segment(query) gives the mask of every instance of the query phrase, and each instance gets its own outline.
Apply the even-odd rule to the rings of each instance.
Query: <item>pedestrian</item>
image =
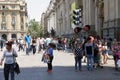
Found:
[[[26,48],[26,55],[29,55],[30,50],[31,46],[30,44],[31,42],[31,38],[30,33],[26,33],[28,34],[25,36]]]
[[[24,46],[23,48],[24,44],[24,41],[21,37],[19,40],[19,47],[18,51],[19,51],[23,50],[24,52]]]
[[[118,53],[120,49],[120,46],[119,46],[117,41],[114,41],[112,45],[112,50],[113,54],[112,54],[114,59],[115,69],[116,70],[118,70],[117,62],[118,60]]]
[[[105,41],[103,45],[103,63],[106,64],[107,64],[108,56],[108,48],[107,41]]]
[[[47,50],[45,54],[48,58],[49,56],[50,61],[47,63],[48,67],[47,72],[51,72],[52,70],[52,66],[53,56],[54,58],[53,53],[53,47],[52,49],[53,45],[52,43],[49,43]]]
[[[78,43],[76,48],[74,50],[75,62],[75,71],[79,70],[80,72],[81,70],[82,61],[81,63],[82,60],[83,54],[82,44],[80,44]]]
[[[14,77],[15,77],[14,72],[14,64],[15,62],[14,57],[17,57],[18,56],[17,53],[13,47],[12,49],[12,42],[8,41],[6,44],[6,49],[3,53],[3,56],[0,62],[0,65],[2,65],[3,61],[4,61],[4,76],[5,80],[9,80],[9,74],[11,74],[11,80],[15,80]],[[5,62],[4,60],[5,59]]]
[[[99,63],[102,67],[103,63],[103,50],[102,41],[100,40],[98,40],[97,47],[98,45],[99,53]]]
[[[89,36],[87,40],[87,43],[85,43],[85,53],[87,57],[87,69],[91,71],[93,70],[93,59],[94,51],[93,38],[92,36]]]
[[[40,42],[39,49],[39,50],[42,49],[44,50],[45,48],[45,39],[43,38],[41,38],[39,42]]]
[[[48,47],[49,43],[51,43],[52,40],[49,36],[47,39],[46,37],[45,44],[46,42],[46,47]]]
[[[98,41],[99,40],[95,39],[93,44],[94,48],[94,65],[93,66],[96,70],[97,67],[101,67],[100,64],[100,57],[99,52]]]
[[[0,44],[1,50],[2,52],[3,48],[4,43],[1,39]]]
[[[32,42],[32,46],[33,54],[37,53],[36,52],[36,44],[37,46],[36,42],[36,38],[34,37],[33,36]]]

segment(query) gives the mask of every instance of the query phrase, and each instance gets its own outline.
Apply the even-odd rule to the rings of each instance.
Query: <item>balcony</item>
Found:
[[[6,21],[2,21],[1,24],[4,25],[6,24]]]
[[[2,30],[6,30],[6,27],[2,26],[1,29]]]

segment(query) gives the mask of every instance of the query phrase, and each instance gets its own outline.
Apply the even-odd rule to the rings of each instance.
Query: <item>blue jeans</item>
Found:
[[[66,51],[67,51],[67,47],[65,43],[63,46],[63,50]]]
[[[92,70],[93,68],[93,56],[91,55],[87,55],[87,68],[88,70]]]
[[[5,80],[9,80],[9,74],[11,74],[11,80],[14,80],[14,63],[12,64],[4,64],[4,74]]]
[[[30,49],[30,43],[26,43],[26,55],[29,55]]]
[[[75,56],[75,69],[76,71],[79,67],[79,70],[81,70],[81,57],[77,56],[76,58]]]

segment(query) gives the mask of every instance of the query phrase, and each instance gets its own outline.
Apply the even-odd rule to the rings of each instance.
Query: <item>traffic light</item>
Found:
[[[73,21],[74,25],[79,25],[82,21],[81,22],[82,14],[81,16],[82,12],[81,11],[83,10],[79,9],[75,9],[77,10],[73,10]]]
[[[89,31],[90,29],[90,25],[85,25],[84,28],[85,31]]]
[[[76,33],[78,33],[83,29],[79,27],[75,27],[74,32]]]

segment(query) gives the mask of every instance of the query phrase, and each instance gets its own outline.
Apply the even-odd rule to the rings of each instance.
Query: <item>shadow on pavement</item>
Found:
[[[47,67],[35,67],[21,68],[21,73],[18,75],[16,75],[16,80],[120,80],[120,72],[115,71],[113,67],[104,67],[103,69],[99,69],[101,68],[92,71],[88,71],[86,68],[86,66],[83,66],[82,71],[77,72],[74,70],[74,66],[54,66],[53,68],[53,72],[51,73],[47,73]],[[3,77],[3,73],[1,68],[0,70],[0,80],[4,80]]]

